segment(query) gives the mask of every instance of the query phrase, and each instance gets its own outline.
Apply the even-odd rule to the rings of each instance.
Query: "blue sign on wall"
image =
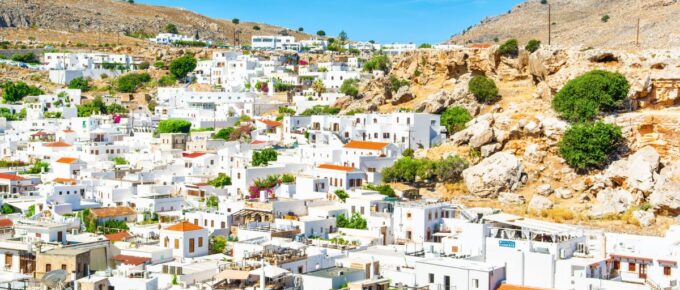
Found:
[[[499,242],[499,246],[502,247],[511,248],[515,248],[515,242],[513,241],[504,240],[500,240]]]

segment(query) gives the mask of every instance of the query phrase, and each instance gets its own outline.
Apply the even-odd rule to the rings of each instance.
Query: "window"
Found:
[[[301,273],[299,274],[303,273],[303,266],[298,266],[298,273]]]
[[[664,266],[663,270],[663,274],[666,276],[671,276],[671,267],[667,266]]]
[[[66,264],[62,264],[61,267],[62,270],[66,271],[67,269],[67,268]]]
[[[636,270],[636,264],[634,263],[630,263],[629,261],[628,266],[628,271],[633,272],[637,271]]]
[[[199,237],[198,240],[198,247],[203,247],[203,237]]]
[[[221,222],[221,229],[224,229],[225,227],[225,222]]]
[[[452,289],[450,287],[450,276],[444,276],[444,290],[448,290]]]
[[[428,283],[434,283],[434,275],[433,273],[429,273],[429,276]]]
[[[191,238],[189,240],[189,253],[193,253],[195,249],[194,246],[194,240],[195,239]]]
[[[174,247],[175,249],[179,249],[179,239],[175,239],[174,242]]]
[[[614,269],[616,270],[620,270],[620,261],[614,261]]]
[[[472,288],[479,288],[479,280],[477,279],[472,279]]]
[[[13,255],[10,253],[5,253],[5,263],[6,267],[11,268],[13,263]]]
[[[46,264],[45,267],[45,272],[50,272],[52,269],[51,264]]]

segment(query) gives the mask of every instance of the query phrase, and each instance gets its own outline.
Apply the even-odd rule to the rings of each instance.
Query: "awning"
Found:
[[[250,275],[251,274],[247,271],[243,271],[227,269],[219,273],[215,276],[217,281],[226,280],[247,280]]]
[[[280,276],[282,276],[290,272],[286,270],[275,266],[268,265],[264,267],[264,272],[265,277],[270,278],[276,278]],[[260,276],[261,272],[261,268],[259,268],[248,272],[253,275]]]

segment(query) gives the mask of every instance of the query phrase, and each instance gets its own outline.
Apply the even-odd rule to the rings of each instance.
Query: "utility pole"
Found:
[[[548,4],[548,45],[551,45],[551,28],[552,24],[551,19],[551,4]]]
[[[639,49],[640,45],[640,27],[641,9],[641,3],[642,2],[638,1],[638,15],[637,24],[636,41],[636,45]]]

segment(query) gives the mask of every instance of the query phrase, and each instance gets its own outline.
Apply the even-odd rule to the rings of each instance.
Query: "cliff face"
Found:
[[[493,43],[496,38],[500,41],[511,38],[517,38],[522,44],[531,39],[537,39],[547,43],[548,29],[548,4],[550,4],[551,12],[550,26],[552,31],[552,44],[589,47],[608,48],[634,47],[637,35],[637,19],[640,18],[640,42],[643,48],[659,48],[680,47],[680,36],[675,28],[680,22],[677,16],[680,12],[680,0],[547,0],[547,4],[541,4],[541,0],[529,0],[518,5],[505,14],[487,18],[467,31],[453,36],[446,42],[459,44],[472,43]]]
[[[74,32],[133,33],[144,32],[154,34],[163,31],[168,22],[176,25],[180,33],[193,36],[197,34],[202,39],[209,39],[233,43],[234,33],[235,28],[241,30],[239,38],[242,43],[249,43],[252,34],[270,34],[287,33],[296,37],[304,39],[309,35],[284,28],[258,23],[251,23],[243,22],[238,25],[233,24],[230,20],[218,20],[203,16],[183,9],[139,4],[131,4],[124,1],[96,0],[6,0],[0,2],[0,27],[31,27]],[[255,31],[254,26],[258,26],[261,30]]]

